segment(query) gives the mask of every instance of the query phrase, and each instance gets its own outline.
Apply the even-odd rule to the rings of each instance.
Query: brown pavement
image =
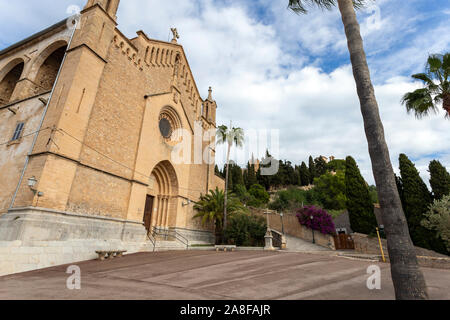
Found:
[[[105,261],[89,261],[77,263],[81,270],[81,290],[69,290],[66,286],[67,279],[70,275],[66,273],[67,266],[62,266],[8,276],[0,277],[0,299],[101,299],[207,300],[240,299],[394,299],[394,293],[388,264],[354,260],[334,256],[326,252],[319,254],[280,252],[246,251],[226,252],[202,251],[172,251],[170,252],[140,253]],[[450,270],[423,268],[431,299],[450,299]],[[381,290],[369,290],[366,286],[366,280],[370,275],[365,272],[372,263],[380,266],[382,278]]]

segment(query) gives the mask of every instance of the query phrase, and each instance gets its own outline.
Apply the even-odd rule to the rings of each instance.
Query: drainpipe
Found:
[[[74,29],[71,36],[64,56],[60,67],[57,74],[53,87],[41,118],[40,123],[32,144],[30,151],[27,155],[26,159],[19,181],[12,199],[9,209],[12,209],[19,190],[19,188],[23,180],[24,175],[29,162],[30,156],[32,153],[36,143],[38,136],[40,132],[50,103],[55,89],[59,79],[61,71],[67,56],[67,50],[69,49],[79,22],[79,19],[75,19],[75,24],[73,25]],[[65,21],[69,21],[70,17],[69,18]]]

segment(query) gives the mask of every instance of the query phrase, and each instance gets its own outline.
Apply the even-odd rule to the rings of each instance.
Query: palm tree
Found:
[[[384,223],[391,266],[391,273],[397,299],[428,299],[426,284],[422,273],[419,268],[415,250],[409,234],[407,222],[403,211],[385,138],[383,125],[379,114],[379,110],[372,83],[358,23],[355,10],[361,8],[366,4],[366,0],[289,0],[289,8],[299,14],[307,13],[307,6],[316,6],[320,8],[331,9],[337,4],[341,14],[347,40],[355,80],[371,159],[373,172],[376,183],[382,210],[382,219]]]
[[[194,209],[198,211],[196,215],[192,218],[201,218],[202,225],[206,225],[209,223],[214,223],[215,227],[216,235],[222,233],[223,219],[224,208],[225,200],[225,192],[216,187],[216,190],[210,190],[208,194],[204,195],[201,195],[199,201],[195,202]],[[245,209],[238,199],[231,193],[227,199],[227,205],[229,214],[231,215],[237,212],[245,211]]]
[[[446,53],[445,55],[434,54],[429,56],[427,61],[425,73],[421,73],[412,75],[412,78],[420,80],[424,83],[424,87],[408,93],[402,98],[402,102],[406,107],[408,113],[413,111],[418,119],[428,115],[432,112],[437,112],[439,106],[442,102],[442,107],[446,112],[446,118],[450,118],[450,84],[449,80],[450,72],[450,53]]]
[[[217,134],[217,144],[223,144],[228,143],[227,156],[226,166],[225,189],[224,205],[223,224],[223,228],[225,231],[227,224],[227,202],[228,190],[229,168],[229,161],[231,148],[233,144],[239,147],[243,147],[244,137],[244,132],[242,128],[237,128],[231,127],[233,128],[228,129],[228,127],[224,125],[218,127]]]

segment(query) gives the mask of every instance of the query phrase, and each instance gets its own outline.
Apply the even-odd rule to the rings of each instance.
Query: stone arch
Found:
[[[16,58],[7,64],[0,72],[0,105],[3,105],[9,103],[17,82],[21,78],[25,65],[24,60],[20,58]]]
[[[64,57],[67,47],[67,40],[59,40],[54,42],[43,50],[34,62],[31,68],[29,75],[29,79],[33,81],[39,88],[37,93],[41,92],[50,91],[52,88]]]
[[[176,221],[178,195],[179,193],[179,186],[176,172],[172,164],[167,160],[158,163],[152,171],[151,176],[152,195],[154,198],[151,222],[152,227],[168,228],[171,227],[171,221]]]

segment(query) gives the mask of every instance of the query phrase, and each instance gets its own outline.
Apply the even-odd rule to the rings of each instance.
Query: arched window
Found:
[[[22,61],[16,65],[5,75],[3,79],[1,79],[0,86],[0,105],[3,105],[9,103],[17,82],[20,78],[24,68],[24,62]]]
[[[40,67],[36,77],[35,82],[38,85],[39,89],[38,88],[39,93],[49,91],[52,89],[63,60],[67,46],[64,46],[57,49],[50,54]]]

